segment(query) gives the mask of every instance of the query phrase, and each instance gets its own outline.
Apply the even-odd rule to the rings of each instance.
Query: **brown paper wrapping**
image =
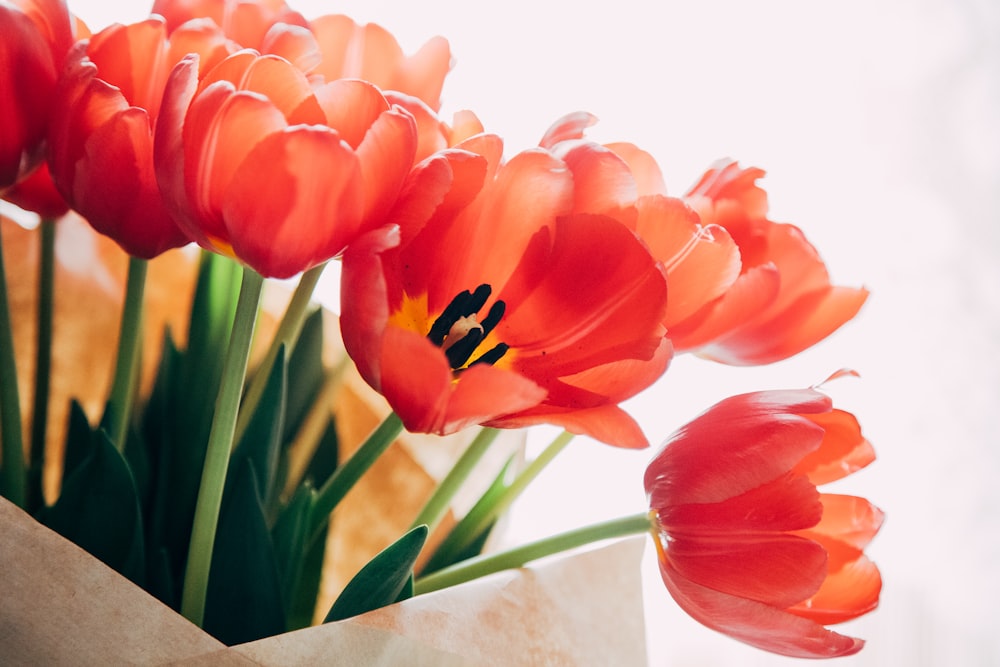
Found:
[[[643,537],[631,538],[569,557],[549,559],[536,566],[501,573],[425,595],[341,622],[317,626],[228,648],[76,546],[41,525],[4,499],[0,499],[0,571],[4,572],[5,592],[0,598],[0,651],[4,664],[143,665],[263,665],[439,666],[464,665],[636,666],[646,664],[639,561],[643,551]]]

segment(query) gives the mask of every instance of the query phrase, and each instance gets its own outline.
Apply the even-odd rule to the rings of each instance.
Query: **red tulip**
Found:
[[[16,191],[7,191],[37,171],[44,158],[46,137],[57,77],[66,55],[74,41],[76,30],[85,33],[86,29],[69,14],[65,2],[58,0],[17,0],[0,4],[0,36],[0,98],[4,101],[0,108],[0,195],[47,216],[53,213],[60,215],[66,211],[66,206],[55,198],[45,170],[36,174],[32,182],[22,186]]]
[[[384,395],[410,431],[446,434],[476,423],[499,427],[519,427],[546,421],[620,447],[646,447],[645,435],[617,404],[652,383],[665,369],[672,354],[661,324],[667,290],[662,269],[631,230],[610,216],[573,214],[574,181],[564,162],[543,150],[525,151],[501,165],[502,142],[493,135],[477,135],[423,162],[415,169],[390,219],[400,225],[395,236],[373,235],[348,248],[343,260],[341,325],[346,348],[367,382]]]
[[[241,47],[263,50],[264,35],[276,24],[281,23],[304,27],[308,24],[300,14],[290,9],[285,0],[155,0],[151,12],[163,16],[171,33],[185,23],[192,20],[209,20],[219,27],[227,37]]]
[[[324,262],[341,252],[356,236],[382,223],[411,167],[417,142],[414,120],[405,110],[391,106],[376,87],[361,80],[337,80],[313,88],[304,73],[285,59],[248,50],[233,54],[199,78],[197,56],[188,56],[170,73],[155,139],[156,172],[161,191],[176,220],[202,247],[235,257],[265,276],[286,278]]]
[[[724,227],[738,244],[742,258],[741,274],[732,287],[721,297],[671,332],[678,351],[694,351],[703,356],[728,364],[741,365],[765,364],[787,358],[817,343],[855,316],[868,296],[867,289],[832,286],[826,267],[815,249],[796,226],[772,222],[767,217],[767,195],[754,183],[765,173],[758,169],[741,169],[735,162],[724,162],[709,170],[685,197],[685,201],[698,212],[703,223]]]
[[[113,238],[128,254],[147,259],[190,242],[186,234],[174,223],[162,202],[153,170],[153,133],[158,117],[161,98],[170,69],[187,51],[200,50],[208,58],[221,59],[227,53],[223,37],[217,30],[194,28],[177,31],[168,42],[165,22],[156,16],[131,25],[112,25],[74,48],[58,86],[56,105],[50,131],[49,154],[56,185],[69,203],[99,232]]]
[[[748,644],[783,655],[814,658],[849,655],[861,649],[864,641],[839,634],[822,627],[861,616],[877,607],[881,585],[879,570],[862,552],[881,526],[883,513],[863,498],[820,493],[815,486],[843,478],[874,460],[874,453],[852,414],[833,408],[830,398],[813,389],[750,393],[725,399],[673,434],[646,470],[645,486],[660,537],[657,542],[662,579],[671,595],[685,611],[701,623]]]

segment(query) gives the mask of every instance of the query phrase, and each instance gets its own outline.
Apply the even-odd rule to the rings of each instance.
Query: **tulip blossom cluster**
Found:
[[[569,113],[551,124],[536,147],[510,147],[468,110],[441,116],[443,82],[453,63],[448,41],[437,36],[408,56],[386,29],[335,14],[308,19],[281,0],[156,0],[147,19],[90,33],[61,0],[0,0],[0,196],[51,220],[71,209],[138,262],[190,244],[236,262],[245,274],[233,338],[243,358],[218,394],[229,401],[231,423],[213,422],[205,475],[218,474],[207,525],[192,531],[210,553],[238,408],[254,411],[258,397],[252,386],[239,406],[261,280],[312,274],[333,258],[342,259],[340,327],[345,350],[364,380],[383,397],[402,428],[445,436],[474,426],[512,430],[546,423],[618,448],[647,448],[647,432],[621,405],[653,386],[684,351],[731,366],[767,364],[791,357],[823,340],[858,313],[869,292],[832,283],[825,264],[798,226],[769,220],[767,194],[756,184],[764,172],[728,161],[715,164],[682,196],[670,196],[655,157],[632,142],[598,143],[585,135],[596,119],[586,112]],[[645,482],[664,584],[685,611],[709,627],[766,650],[805,657],[847,655],[864,643],[823,628],[875,609],[880,589],[879,571],[862,552],[881,524],[881,512],[862,498],[819,493],[815,488],[871,463],[875,455],[851,414],[834,409],[824,394],[811,390],[753,393],[724,400],[670,437],[647,471]],[[120,369],[126,395],[136,374],[126,362]],[[184,580],[184,594],[205,595],[198,581]]]

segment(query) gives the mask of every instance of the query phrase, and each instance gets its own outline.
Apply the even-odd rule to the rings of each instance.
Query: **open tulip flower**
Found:
[[[729,290],[675,330],[674,341],[678,351],[691,351],[720,362],[737,365],[765,364],[785,359],[819,342],[855,316],[867,298],[867,289],[832,286],[825,264],[799,228],[790,224],[780,224],[767,219],[767,194],[754,183],[765,173],[755,168],[742,169],[734,162],[724,161],[709,170],[685,196],[685,201],[698,212],[703,223],[723,226],[738,244],[742,259],[741,275]]]
[[[336,80],[313,87],[304,72],[282,57],[244,50],[231,55],[199,78],[197,55],[188,56],[175,67],[168,80],[155,138],[156,171],[160,189],[178,224],[202,247],[234,257],[266,277],[287,278],[320,264],[340,253],[361,232],[382,223],[411,167],[416,149],[416,128],[410,113],[390,105],[377,87],[362,80]]]
[[[818,492],[816,485],[835,481],[869,464],[875,456],[852,414],[833,408],[830,398],[814,389],[786,391],[764,391],[735,396],[718,403],[672,435],[646,470],[645,486],[659,538],[657,542],[661,574],[668,591],[685,611],[704,625],[759,648],[790,656],[815,658],[848,655],[860,650],[865,642],[823,628],[864,614],[877,607],[881,586],[879,570],[861,551],[879,530],[883,513],[863,498]]]
[[[666,304],[666,282],[662,268],[632,231],[611,216],[574,213],[575,179],[562,160],[542,149],[526,150],[501,165],[502,142],[493,135],[476,135],[418,165],[390,219],[400,225],[396,236],[374,235],[351,247],[343,257],[341,324],[346,348],[367,382],[384,395],[409,431],[450,433],[475,423],[499,427],[516,427],[545,422],[625,448],[647,446],[646,437],[618,403],[651,384],[665,369],[672,354],[661,323]]]
[[[48,181],[48,169],[38,170],[44,159],[44,146],[59,70],[78,33],[86,33],[86,28],[71,16],[63,0],[16,0],[0,3],[0,72],[5,73],[0,78],[0,128],[0,196],[25,206],[47,217],[55,217],[65,212],[66,207]],[[15,192],[7,190],[33,175],[34,180]]]

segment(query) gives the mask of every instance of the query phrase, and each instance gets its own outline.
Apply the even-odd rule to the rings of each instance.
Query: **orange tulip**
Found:
[[[685,201],[698,212],[703,223],[724,227],[739,245],[742,261],[741,275],[725,294],[672,331],[672,338],[679,351],[691,351],[720,362],[737,365],[765,364],[787,358],[817,343],[855,316],[869,295],[867,289],[832,286],[825,264],[799,228],[767,219],[767,194],[754,183],[765,173],[757,168],[741,169],[735,162],[723,162],[709,170],[685,197]]]
[[[874,452],[852,414],[833,408],[830,398],[814,389],[766,391],[735,396],[718,403],[671,436],[645,472],[645,486],[660,538],[657,542],[661,576],[669,592],[686,612],[704,625],[759,648],[789,656],[814,658],[850,655],[860,650],[865,642],[823,628],[864,614],[876,608],[882,584],[878,569],[862,552],[881,526],[883,513],[863,498],[820,493],[815,486],[842,478],[874,461]]]
[[[309,22],[310,29],[317,40],[324,58],[315,72],[328,80],[343,78],[358,78],[370,81],[384,90],[394,91],[417,98],[437,112],[441,104],[440,98],[444,80],[452,65],[450,46],[445,38],[438,36],[429,40],[414,54],[406,56],[397,41],[389,31],[375,24],[359,25],[345,15],[324,15]]]
[[[668,277],[669,299],[663,321],[672,342],[677,350],[674,330],[702,308],[725,293],[740,273],[740,255],[735,242],[724,228],[704,221],[682,200],[667,196],[661,173],[654,157],[628,142],[601,145],[584,138],[584,130],[596,121],[592,115],[582,112],[567,115],[552,125],[541,141],[541,146],[560,156],[572,172],[577,185],[574,211],[613,215],[631,228],[645,241],[654,257],[662,262]]]
[[[240,47],[267,50],[264,46],[265,36],[272,27],[279,23],[307,27],[307,22],[300,14],[294,11],[282,0],[155,0],[150,13],[163,16],[171,33],[185,23],[192,20],[211,20],[231,40]]]
[[[265,276],[287,278],[336,256],[358,235],[382,223],[412,165],[417,140],[414,119],[405,110],[391,106],[376,87],[361,80],[338,80],[312,87],[305,74],[283,58],[247,50],[233,54],[199,78],[197,56],[188,56],[170,73],[155,136],[156,173],[161,191],[176,220],[194,240],[207,249],[233,256]]]
[[[153,129],[157,122],[161,98],[170,68],[189,51],[200,50],[206,58],[219,60],[227,53],[224,38],[217,30],[189,29],[176,32],[168,42],[164,20],[156,16],[131,25],[114,24],[78,45],[71,53],[57,89],[56,108],[50,129],[49,156],[56,185],[69,203],[99,232],[113,238],[127,253],[146,260],[189,242],[187,235],[174,223],[161,200],[153,169]]]
[[[59,199],[48,180],[47,170],[37,171],[45,155],[44,141],[46,137],[57,77],[66,55],[74,41],[76,32],[86,33],[86,28],[70,15],[63,0],[17,0],[0,4],[0,95],[4,102],[0,107],[0,196],[50,217],[57,217],[68,209]],[[8,190],[34,174],[33,180],[12,191]]]
[[[372,235],[351,246],[343,257],[341,324],[345,346],[366,381],[383,394],[410,431],[447,434],[476,423],[505,428],[548,422],[617,446],[642,447],[648,444],[637,424],[617,404],[651,384],[665,369],[672,354],[660,323],[667,303],[663,270],[632,231],[610,216],[573,213],[574,179],[563,161],[543,150],[528,150],[501,164],[502,142],[493,135],[477,135],[417,165],[390,219],[399,224],[394,236]]]

